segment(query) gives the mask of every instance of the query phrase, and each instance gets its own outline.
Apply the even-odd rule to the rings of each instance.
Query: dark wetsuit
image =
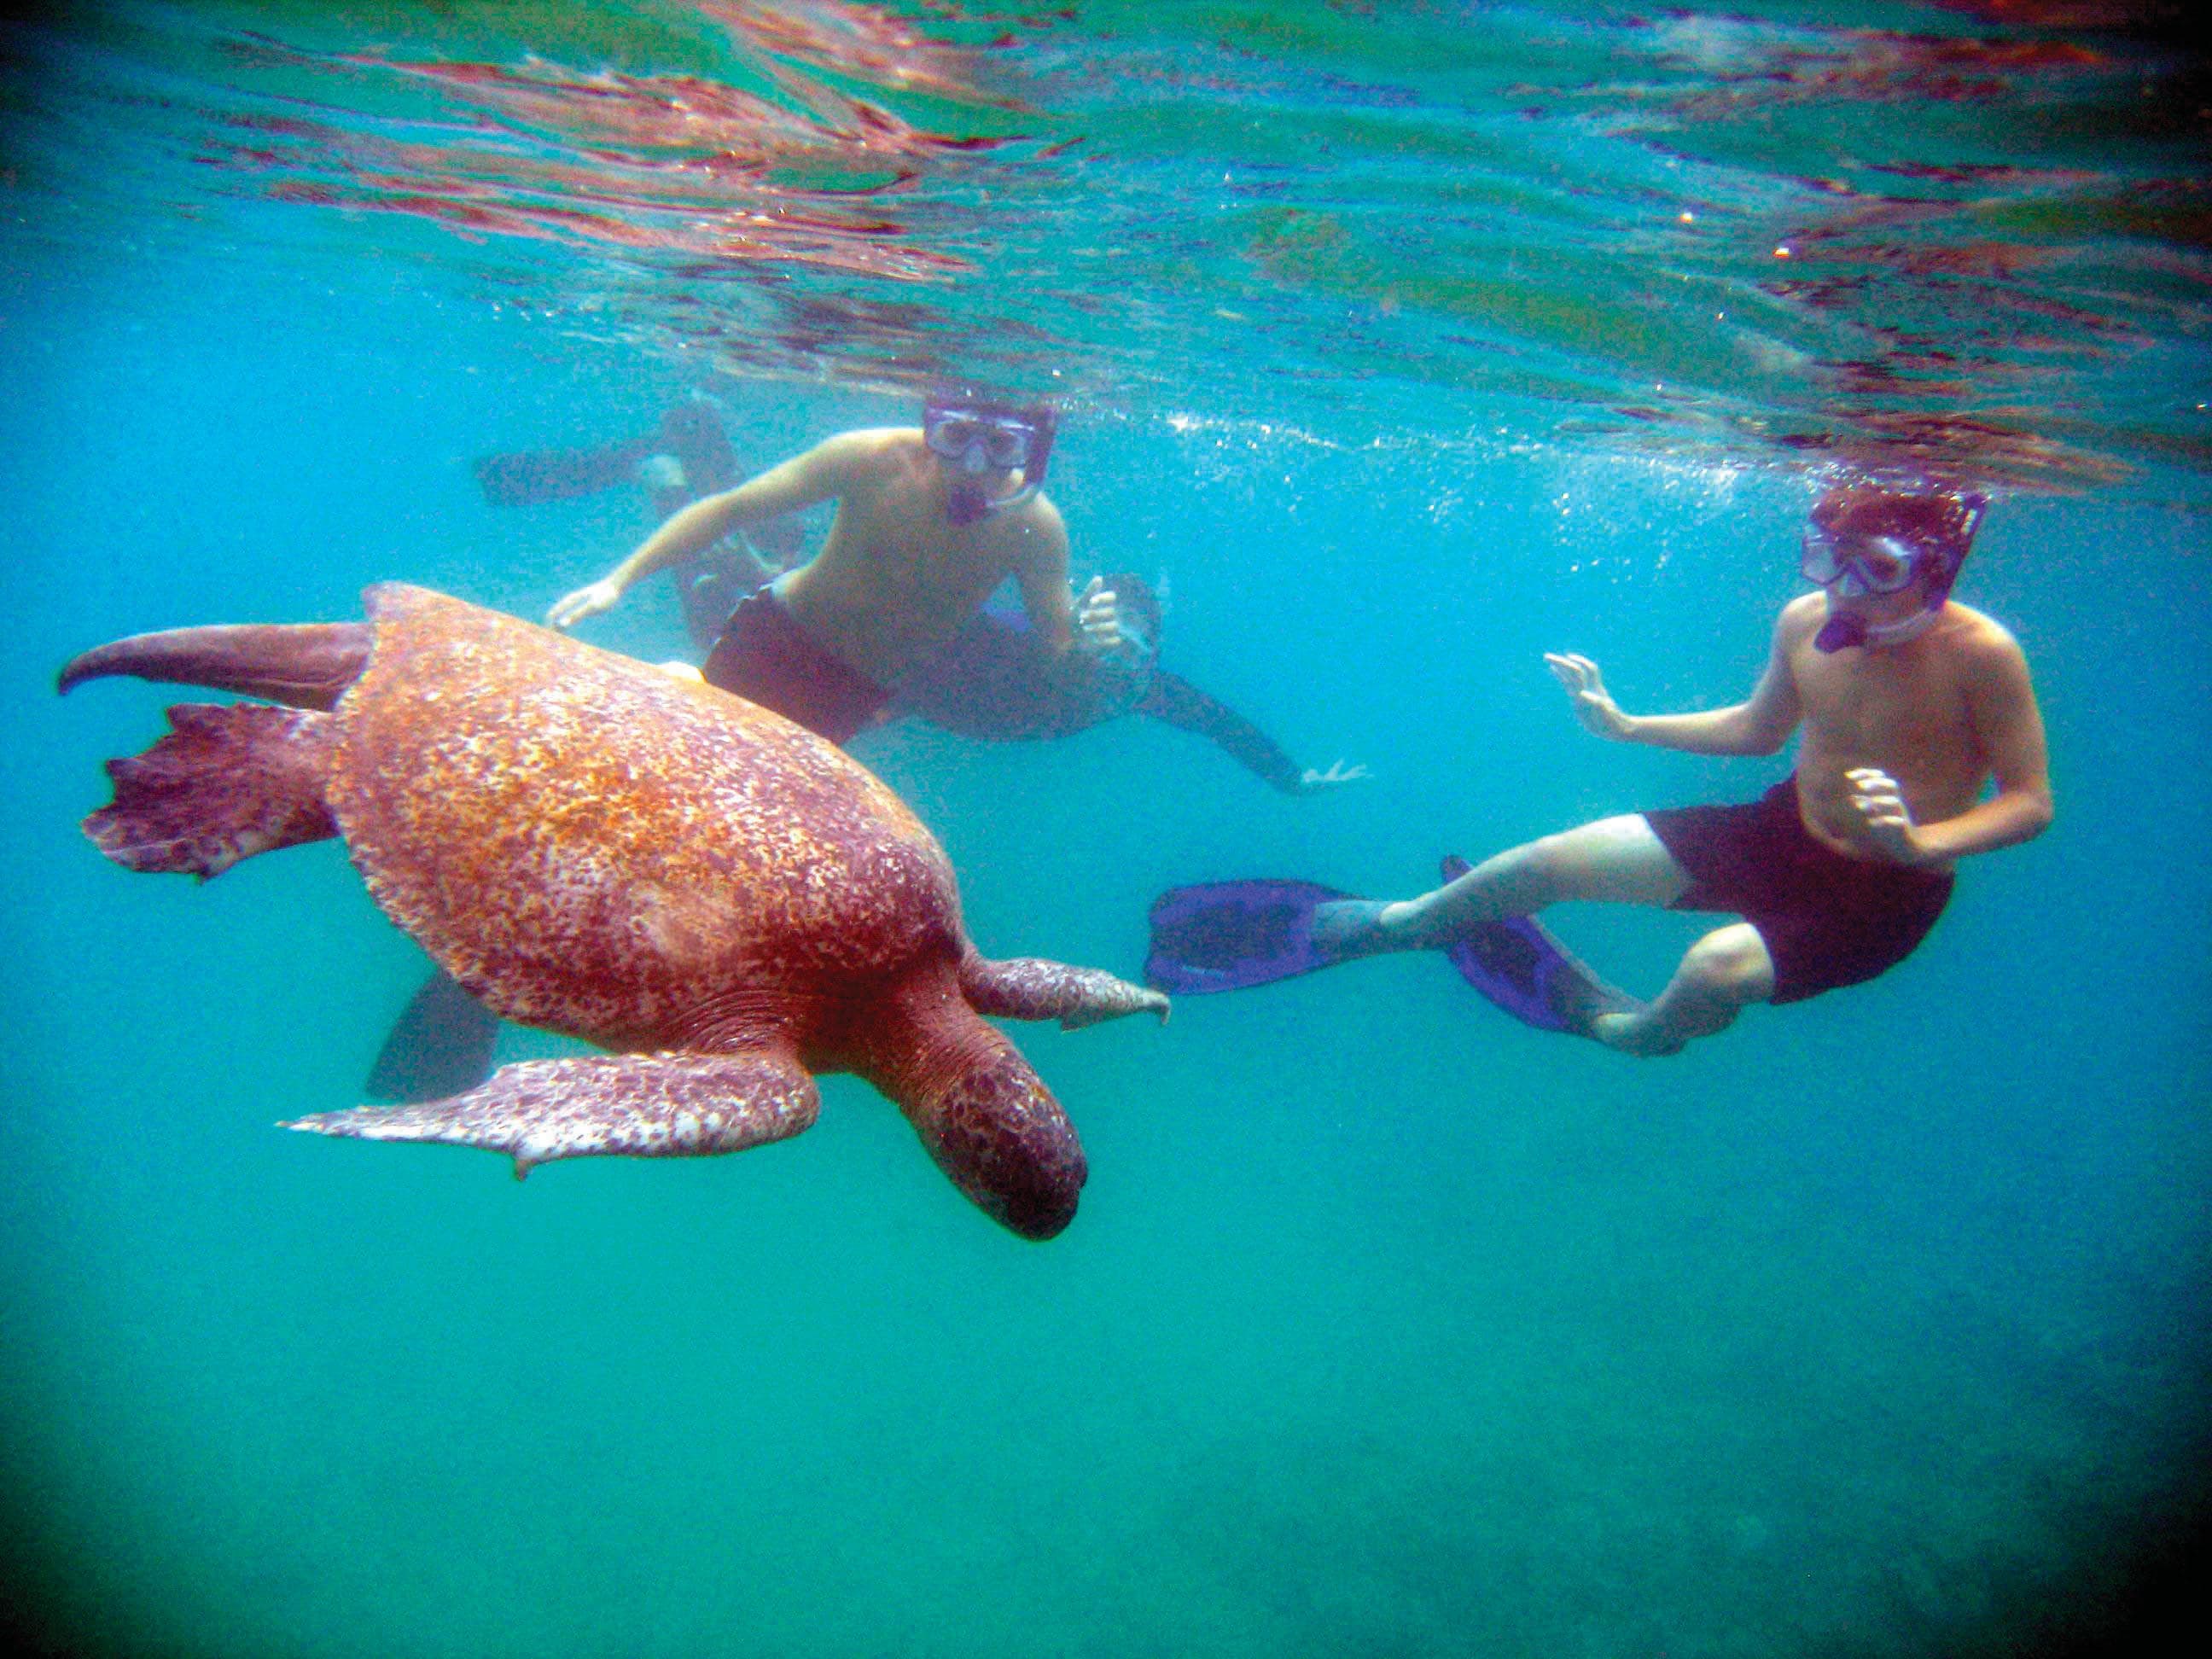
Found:
[[[1774,1004],[1788,1003],[1874,978],[1907,957],[1931,930],[1953,891],[1952,876],[1847,857],[1813,837],[1800,817],[1793,776],[1751,804],[1655,811],[1644,815],[1661,842],[1692,880],[1673,909],[1738,914],[1756,928],[1775,965]]]
[[[1151,675],[1149,652],[1141,659],[1108,659],[1079,648],[1054,654],[1038,639],[1019,606],[996,599],[965,622],[953,640],[903,674],[893,694],[895,709],[951,731],[989,741],[1064,738],[1134,708]]]
[[[1206,738],[1252,772],[1285,793],[1304,793],[1301,768],[1254,724],[1179,677],[1157,667],[1163,611],[1149,585],[1133,574],[1117,574],[1103,579],[1117,597],[1127,633],[1141,642],[1139,651],[1130,656],[1103,657],[1079,649],[1055,655],[1038,638],[1018,607],[994,601],[967,623],[949,645],[904,676],[892,691],[891,709],[965,735],[994,741],[1062,738],[1130,713],[1142,714]]]

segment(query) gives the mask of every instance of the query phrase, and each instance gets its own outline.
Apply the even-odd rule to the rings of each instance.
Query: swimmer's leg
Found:
[[[1459,878],[1415,898],[1381,906],[1367,916],[1343,916],[1345,928],[1358,927],[1362,936],[1339,947],[1361,952],[1444,947],[1480,925],[1507,916],[1532,915],[1556,902],[1575,900],[1667,906],[1688,891],[1692,878],[1666,848],[1641,815],[1626,815],[1594,822],[1509,849],[1486,860]]]
[[[1771,999],[1775,987],[1775,966],[1765,942],[1752,924],[1739,921],[1708,933],[1691,946],[1661,996],[1635,1012],[1601,1013],[1592,1023],[1589,1034],[1609,1047],[1636,1055],[1656,1056],[1677,1054],[1690,1040],[1713,1034],[1730,1025],[1746,1006]]]

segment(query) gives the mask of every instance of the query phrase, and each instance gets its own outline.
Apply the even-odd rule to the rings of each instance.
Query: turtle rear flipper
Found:
[[[64,665],[57,677],[57,690],[64,695],[88,679],[120,676],[236,692],[303,708],[329,711],[359,676],[370,655],[374,634],[368,623],[218,625],[179,629],[131,636],[86,651]]]
[[[330,753],[329,716],[305,711],[256,705],[181,704],[168,710],[172,730],[141,755],[110,760],[106,767],[114,787],[114,801],[84,818],[82,830],[110,859],[135,871],[214,876],[253,854],[331,837],[338,832],[324,796]]]
[[[815,1122],[819,1099],[813,1079],[787,1050],[760,1049],[738,1054],[663,1053],[586,1056],[505,1066],[482,1086],[448,1099],[390,1109],[362,1108],[309,1115],[279,1126],[333,1136],[453,1144],[504,1152],[514,1158],[518,1180],[537,1164],[583,1156],[701,1156],[732,1152],[797,1134]]]

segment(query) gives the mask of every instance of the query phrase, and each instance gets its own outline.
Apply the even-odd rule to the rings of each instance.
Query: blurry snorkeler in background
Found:
[[[1620,709],[1587,657],[1547,656],[1583,726],[1601,737],[1713,756],[1771,756],[1802,727],[1796,771],[1754,804],[1662,811],[1604,819],[1500,853],[1474,868],[1448,860],[1445,885],[1401,902],[1358,900],[1302,882],[1224,883],[1172,890],[1153,907],[1152,982],[1181,994],[1237,988],[1377,952],[1438,947],[1491,999],[1532,1024],[1589,1036],[1627,1053],[1663,1055],[1726,1027],[1750,1003],[1795,1001],[1878,976],[1911,953],[1948,902],[1957,860],[2032,839],[2054,816],[2042,723],[2022,650],[2005,628],[1948,597],[1987,504],[1979,494],[1911,479],[1861,477],[1822,495],[1802,539],[1801,570],[1818,587],[1780,611],[1765,670],[1747,702],[1711,713],[1635,717]],[[1643,1005],[1601,983],[1530,916],[1569,899],[1732,913],[1742,918],[1695,941],[1658,999]]]
[[[1092,592],[1079,613],[1069,585],[1067,538],[1060,514],[1042,491],[1056,422],[1045,405],[1016,405],[962,393],[927,399],[921,427],[866,428],[842,433],[733,488],[705,496],[678,512],[606,576],[555,603],[547,620],[564,629],[612,606],[640,577],[693,558],[726,536],[834,499],[838,507],[823,545],[812,558],[785,570],[738,605],[702,669],[705,679],[844,744],[883,712],[901,675],[947,644],[1004,579],[1018,582],[1026,617],[1045,650],[1057,659],[1075,647],[1079,624],[1086,650],[1120,647],[1111,597]]]
[[[1365,769],[1338,763],[1325,770],[1301,767],[1251,721],[1158,664],[1165,606],[1142,578],[1126,573],[1096,578],[1076,599],[1085,650],[1054,650],[1020,606],[994,599],[966,619],[949,643],[915,663],[900,678],[876,720],[908,716],[988,742],[1064,738],[1126,714],[1140,714],[1206,738],[1248,769],[1285,794],[1310,794],[1364,777]],[[701,405],[691,404],[665,416],[655,445],[611,446],[603,450],[498,456],[477,464],[489,498],[518,502],[601,489],[634,476],[653,487],[656,510],[665,520],[690,504],[701,489],[685,493],[685,483],[722,489],[735,479],[734,459],[720,427]],[[796,555],[796,521],[787,518],[762,522],[732,534],[692,563],[680,567],[687,624],[700,650],[710,650],[740,602],[791,564]],[[939,441],[969,466],[979,438],[986,449],[995,435],[939,425]],[[963,513],[993,510],[988,502],[969,501]],[[988,468],[988,453],[972,459]]]
[[[645,491],[657,521],[664,520],[702,495],[730,489],[743,477],[720,421],[706,402],[694,399],[667,410],[653,436],[582,449],[504,453],[480,457],[472,468],[486,500],[496,506],[532,505],[597,493],[630,483]],[[687,629],[701,653],[711,648],[739,601],[798,560],[805,550],[800,521],[785,517],[731,533],[690,560],[670,568],[682,602]]]
[[[1366,777],[1366,769],[1338,762],[1325,770],[1301,767],[1258,726],[1184,678],[1159,666],[1165,606],[1149,582],[1130,572],[1096,577],[1085,599],[1102,594],[1114,602],[1120,649],[1049,655],[1017,609],[995,598],[967,622],[949,645],[916,666],[894,690],[889,716],[911,716],[951,732],[988,741],[1039,740],[1068,737],[1124,715],[1139,714],[1204,738],[1255,775],[1286,795],[1310,795]]]

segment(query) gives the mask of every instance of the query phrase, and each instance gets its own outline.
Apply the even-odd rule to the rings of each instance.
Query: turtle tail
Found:
[[[172,730],[141,755],[109,761],[115,799],[82,820],[84,831],[110,859],[135,871],[214,876],[253,854],[330,837],[338,832],[323,794],[330,750],[330,717],[309,711],[246,704],[183,704],[168,710]]]
[[[1170,1015],[1168,997],[1099,969],[1078,967],[1042,958],[985,959],[970,951],[960,964],[960,991],[977,1012],[995,1017],[1032,1020],[1057,1019],[1064,1029],[1071,1030],[1145,1011],[1156,1012],[1164,1023]]]
[[[935,981],[894,993],[882,1019],[872,1022],[867,1049],[855,1068],[899,1106],[939,1167],[972,1201],[1022,1237],[1042,1241],[1059,1234],[1073,1219],[1088,1169],[1078,1137],[1061,1107],[1010,1040],[977,1017],[953,984]]]
[[[289,625],[225,625],[179,629],[131,636],[86,651],[64,665],[57,678],[57,690],[64,694],[88,679],[118,675],[224,690],[308,709],[329,711],[358,677],[368,659],[374,636],[369,623],[355,623]]]

